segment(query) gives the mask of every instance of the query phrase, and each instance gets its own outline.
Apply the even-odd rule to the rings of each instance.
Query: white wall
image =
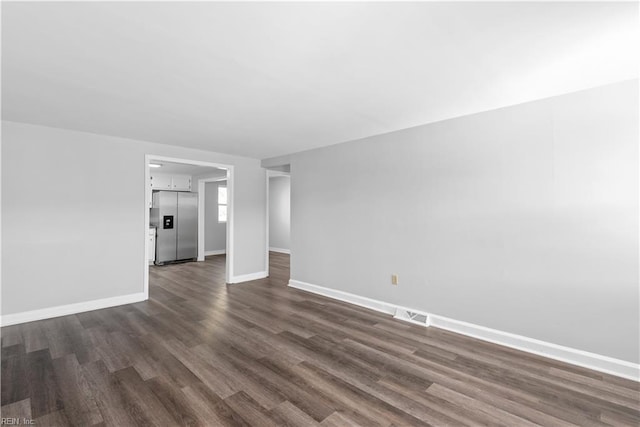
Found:
[[[290,177],[286,176],[275,176],[269,178],[269,244],[270,248],[290,250]]]
[[[219,181],[205,183],[205,252],[212,251],[221,251],[226,250],[226,222],[218,222],[218,186],[227,187],[226,181]]]
[[[149,154],[235,165],[235,244],[234,275],[240,275],[265,271],[265,173],[258,160],[145,142],[11,122],[2,122],[2,311],[3,315],[56,306],[142,292],[144,272],[145,184],[145,154]]]
[[[323,286],[541,340],[637,363],[639,359],[638,218],[638,80],[634,80],[296,154],[291,157],[292,190],[291,279]],[[400,286],[390,285],[390,274],[399,273]]]

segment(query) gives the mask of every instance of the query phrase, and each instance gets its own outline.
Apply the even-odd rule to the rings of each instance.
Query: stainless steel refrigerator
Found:
[[[152,205],[150,217],[151,225],[156,227],[156,253],[155,264],[162,264],[179,261],[193,260],[197,259],[198,209],[198,194],[189,192],[159,191],[154,191],[152,195]]]

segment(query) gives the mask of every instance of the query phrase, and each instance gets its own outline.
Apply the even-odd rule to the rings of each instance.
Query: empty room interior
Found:
[[[639,75],[640,29],[639,2],[356,2],[1,1],[1,425],[72,426],[640,426]]]

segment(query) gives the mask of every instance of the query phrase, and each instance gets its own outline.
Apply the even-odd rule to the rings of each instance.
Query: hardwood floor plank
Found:
[[[197,376],[168,351],[166,347],[162,345],[162,338],[158,337],[153,333],[138,337],[138,341],[141,351],[139,358],[143,359],[145,364],[151,367],[151,371],[163,376],[169,379],[181,388],[196,382],[200,382]],[[138,372],[141,365],[136,363],[135,367]]]
[[[228,346],[216,349],[206,346],[198,346],[192,349],[206,359],[219,370],[224,372],[236,382],[236,386],[242,391],[247,393],[251,398],[256,400],[259,404],[267,409],[271,409],[284,401],[284,397],[276,390],[270,387],[266,384],[257,376],[245,368],[247,364],[257,363],[255,359],[246,358],[241,354]],[[231,352],[234,356],[230,358],[227,352]],[[238,363],[241,358],[244,363]]]
[[[320,423],[321,426],[326,427],[361,427],[361,425],[354,421],[344,414],[338,411],[336,411]]]
[[[283,396],[283,400],[289,400],[316,420],[320,421],[333,412],[332,408],[329,402],[321,396],[304,389],[292,382],[291,378],[283,377],[279,372],[275,372],[266,365],[265,365],[263,358],[244,365],[244,368],[250,371],[260,379],[268,387],[277,391],[279,396]]]
[[[293,427],[311,427],[321,425],[303,411],[288,401],[285,401],[270,411],[278,416],[280,421],[279,425]]]
[[[133,367],[129,367],[113,373],[122,387],[122,394],[125,400],[130,406],[130,414],[135,417],[140,425],[153,425],[158,426],[175,424],[175,420],[169,411],[155,395],[148,384],[144,382]]]
[[[612,426],[623,426],[636,427],[640,426],[640,422],[638,421],[637,417],[631,417],[625,414],[622,414],[608,410],[603,410],[600,416],[601,421],[608,424]]]
[[[82,424],[72,423],[67,416],[64,410],[53,412],[43,416],[39,417],[34,420],[36,426],[61,427],[69,427],[78,425]],[[94,425],[97,427],[98,424]]]
[[[275,427],[284,425],[285,423],[276,412],[271,412],[261,406],[247,394],[241,391],[225,399],[224,402],[237,413],[241,415],[244,420],[250,425],[269,427]]]
[[[417,419],[427,422],[433,425],[449,425],[456,424],[455,418],[447,416],[432,405],[425,405],[423,400],[419,398],[424,393],[424,389],[410,394],[402,394],[389,387],[384,384],[367,377],[356,377],[346,374],[342,371],[333,367],[319,367],[313,363],[314,367],[324,370],[326,373],[338,378],[359,390],[369,395],[374,399],[378,399]],[[304,364],[292,367],[291,369],[302,378],[306,379],[309,385],[315,384],[314,373],[306,369],[312,363],[306,362]],[[368,410],[363,411],[359,410],[362,416],[367,416]]]
[[[131,366],[134,364],[130,353],[127,348],[122,347],[123,339],[118,338],[124,333],[119,331],[109,332],[100,328],[92,328],[88,331],[92,341],[94,342],[96,351],[100,358],[106,365],[110,372],[115,372]]]
[[[216,394],[222,398],[228,397],[242,389],[242,386],[229,375],[210,364],[206,357],[203,357],[195,353],[189,348],[182,343],[176,340],[170,340],[165,342],[167,349],[202,382],[217,393]]]
[[[424,390],[408,390],[403,381],[399,381],[392,377],[379,380],[379,383],[383,385],[388,389],[404,395],[409,399],[413,400],[430,409],[454,421],[443,422],[444,425],[472,426],[475,425],[490,425],[491,423],[481,414],[476,413],[465,408],[435,396],[429,394]]]
[[[66,316],[45,320],[43,321],[42,325],[44,332],[48,338],[50,354],[52,359],[54,359],[68,355],[73,354],[74,350],[73,343],[70,337],[66,332],[65,327],[66,326],[65,317],[74,317],[72,316]]]
[[[175,425],[186,426],[202,426],[206,425],[199,417],[196,409],[194,409],[187,398],[180,389],[173,387],[172,383],[160,376],[151,379],[146,382],[151,390],[163,405],[165,409],[169,412],[175,421]]]
[[[31,420],[32,419],[31,403],[29,398],[23,400],[17,401],[0,407],[0,414],[2,418],[8,418],[17,419],[21,421],[21,424],[25,424],[22,421],[23,419]]]
[[[81,368],[74,354],[70,354],[53,360],[53,369],[55,376],[64,405],[64,411],[73,424],[92,425],[102,422],[103,418],[93,397],[91,387],[85,378]]]
[[[633,403],[638,401],[638,391],[616,386],[604,381],[595,379],[591,377],[587,377],[563,370],[555,368],[550,368],[547,373],[555,378],[557,378],[571,381],[575,384],[579,384],[583,386],[582,390],[585,391],[601,390],[619,396],[628,398]]]
[[[144,412],[136,403],[136,401],[127,401],[124,387],[117,375],[110,373],[103,361],[96,361],[82,366],[83,373],[92,390],[92,394],[104,421],[107,425],[120,426],[124,427],[148,424],[150,420],[144,416]]]
[[[49,344],[48,339],[44,331],[40,322],[31,322],[21,325],[23,329],[21,329],[26,351],[28,353],[49,348]]]
[[[10,346],[2,347],[1,365],[2,369],[1,382],[1,400],[0,404],[2,406],[30,398],[30,392],[28,384],[26,380],[29,367],[27,365],[26,356],[23,343]]]
[[[505,426],[505,427],[515,425],[533,427],[537,424],[516,416],[484,402],[474,399],[446,388],[436,383],[431,386],[426,392],[437,396],[452,403],[461,407],[471,408],[476,413],[482,413],[490,419],[491,424]]]
[[[16,345],[23,344],[23,339],[21,331],[23,325],[15,325],[2,328],[1,343],[1,347],[7,347]]]
[[[48,349],[41,349],[27,354],[27,363],[29,367],[26,373],[31,397],[31,409],[33,417],[37,418],[52,412],[55,412],[64,409],[63,396],[56,380],[53,364]]]
[[[378,420],[387,425],[402,425],[425,426],[432,425],[424,420],[421,420],[362,390],[329,373],[306,362],[304,362],[296,367],[296,371],[304,371],[306,378],[315,385],[318,389],[322,390],[327,394],[335,396],[339,401],[344,402],[349,406],[355,408],[364,415],[371,414]]]
[[[223,426],[246,426],[249,424],[223,402],[221,398],[211,391],[205,384],[200,383],[196,383],[182,389],[183,392],[199,415],[208,423],[204,425]]]

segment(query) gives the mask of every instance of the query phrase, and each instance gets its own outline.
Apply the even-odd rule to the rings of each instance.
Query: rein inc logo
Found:
[[[33,419],[14,417],[3,417],[1,418],[0,419],[0,425],[35,425],[35,421]]]

